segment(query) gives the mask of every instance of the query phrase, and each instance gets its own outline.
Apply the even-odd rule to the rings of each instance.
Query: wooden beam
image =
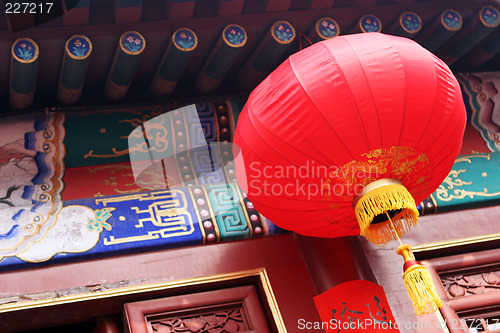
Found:
[[[34,98],[36,84],[38,65],[39,48],[36,42],[29,38],[18,38],[13,44],[11,50],[10,86],[10,95],[9,93],[10,104],[13,108],[20,109],[26,108],[32,105]]]
[[[500,53],[500,34],[498,34],[490,40],[484,43],[477,47],[463,58],[463,63],[473,68],[477,68],[479,67]],[[462,63],[462,59],[460,62]]]
[[[63,4],[65,9],[65,13],[62,18],[63,22],[63,25],[85,25],[89,23],[90,5],[90,0],[64,0]]]
[[[500,13],[497,8],[490,6],[484,6],[476,13],[474,18],[470,24],[469,31],[463,35],[461,39],[456,42],[447,49],[447,53],[442,56],[442,59],[449,65],[451,65],[477,45],[499,26],[500,22]]]
[[[435,52],[453,36],[462,28],[463,20],[461,15],[458,11],[451,9],[446,9],[421,33],[417,38],[420,43],[431,52]]]
[[[58,101],[64,104],[72,104],[79,101],[83,87],[92,50],[92,43],[86,36],[80,35],[74,35],[67,40],[65,44],[65,51],[57,93]]]
[[[271,12],[288,11],[288,8],[289,10],[291,4],[291,0],[261,0],[263,1],[264,9],[267,12]]]
[[[340,35],[340,27],[338,23],[334,19],[330,17],[323,17],[316,21],[313,27],[308,34],[309,40],[313,43],[333,38]]]
[[[196,0],[166,0],[167,2],[166,6],[167,12],[167,17],[169,20],[176,19],[183,19],[192,18],[196,4]]]
[[[376,4],[377,0],[354,0],[353,5],[354,6],[372,6]]]
[[[217,0],[217,15],[220,16],[241,15],[243,9],[244,1],[245,0]]]
[[[289,22],[280,20],[273,24],[252,55],[242,68],[237,79],[239,84],[247,89],[255,87],[275,66],[278,61],[289,47],[297,35],[294,28]]]
[[[198,44],[198,38],[194,31],[188,28],[178,28],[173,34],[167,49],[155,74],[151,86],[151,90],[153,94],[159,97],[165,97],[169,95],[175,87]]]
[[[10,29],[12,32],[16,32],[31,28],[35,26],[35,14],[29,13],[8,13],[13,10],[6,6],[6,12]]]
[[[336,0],[309,0],[309,9],[316,9],[331,8],[333,5],[335,1]]]
[[[217,43],[196,79],[195,84],[198,91],[202,93],[209,93],[216,89],[224,78],[245,45],[247,41],[247,34],[243,27],[235,24],[230,24],[225,27]]]
[[[382,31],[382,23],[375,15],[369,14],[362,16],[358,21],[356,25],[351,29],[351,33],[380,32]]]
[[[418,34],[422,27],[422,21],[420,17],[417,13],[408,11],[401,14],[398,18],[387,31],[387,33],[398,36],[410,38],[414,38]]]
[[[142,54],[146,46],[146,40],[138,31],[127,31],[120,36],[119,43],[111,69],[104,89],[106,98],[112,101],[118,101],[125,97],[127,93],[131,83],[141,59]]]
[[[143,0],[114,0],[115,10],[115,21],[118,23],[132,23],[141,21]]]

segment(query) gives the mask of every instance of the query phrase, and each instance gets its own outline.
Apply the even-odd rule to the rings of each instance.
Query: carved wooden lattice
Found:
[[[473,273],[466,275],[460,275],[441,277],[441,282],[442,282],[447,294],[449,298],[481,294],[491,292],[500,292],[500,271],[489,271],[491,272]]]
[[[166,318],[152,320],[150,323],[154,332],[165,333],[231,333],[249,331],[248,322],[244,318],[244,309],[240,307],[236,309],[228,309],[215,312],[191,315],[191,316],[174,317],[170,316]]]
[[[441,281],[436,284],[439,295],[444,300],[444,305],[440,310],[444,320],[442,324],[446,325],[450,333],[463,333],[488,332],[500,333],[500,272],[498,263],[500,262],[500,249],[472,252],[437,258],[421,261],[430,271],[435,281]]]
[[[127,333],[225,333],[248,332],[270,333],[268,322],[258,295],[255,286],[251,285],[242,286],[168,297],[129,303],[124,304]]]

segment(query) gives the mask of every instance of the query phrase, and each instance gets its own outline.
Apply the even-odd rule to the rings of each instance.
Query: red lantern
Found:
[[[415,203],[420,203],[436,189],[447,175],[459,153],[466,122],[466,114],[459,84],[446,64],[412,40],[378,33],[367,33],[338,37],[315,44],[293,55],[268,76],[251,94],[238,120],[234,142],[242,152],[236,163],[238,182],[258,210],[278,226],[304,235],[324,237],[336,237],[361,234],[376,244],[384,244],[404,233],[417,222],[418,214]],[[411,257],[408,246],[402,246],[398,251],[405,259],[405,282],[417,314],[429,313],[442,305],[426,269]]]
[[[377,197],[386,195],[388,200],[408,200],[420,203],[436,189],[447,175],[460,150],[466,119],[466,114],[458,82],[446,64],[412,40],[378,33],[366,33],[343,36],[318,43],[293,55],[268,76],[251,94],[239,118],[234,142],[241,149],[244,165],[237,165],[238,181],[247,195],[261,213],[280,227],[305,235],[324,237],[334,237],[361,234],[378,243],[387,243],[394,235],[390,226],[380,222],[388,221],[384,213],[378,213],[367,223],[371,202],[362,203],[367,207],[358,207],[358,215],[353,208],[366,185],[377,188],[390,186],[395,191],[408,191],[412,196],[398,196],[382,191]],[[400,235],[417,222],[418,214],[415,207],[403,208],[389,202],[385,207],[393,219]]]

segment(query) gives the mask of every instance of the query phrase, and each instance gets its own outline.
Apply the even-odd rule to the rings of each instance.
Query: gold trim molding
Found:
[[[143,293],[173,289],[189,286],[207,284],[217,282],[223,282],[243,278],[252,277],[258,277],[265,294],[268,305],[279,333],[286,333],[287,331],[271,286],[269,278],[265,268],[257,268],[250,270],[186,279],[182,280],[170,281],[111,289],[89,293],[70,295],[40,300],[22,301],[0,305],[0,313],[5,313],[24,310],[82,302]]]
[[[450,248],[454,247],[474,244],[491,241],[500,240],[500,233],[494,233],[496,234],[491,234],[479,236],[469,237],[465,238],[439,242],[426,243],[412,246],[412,252],[416,253],[435,250]]]

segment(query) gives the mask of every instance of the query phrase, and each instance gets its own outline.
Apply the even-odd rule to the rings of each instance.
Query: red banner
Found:
[[[379,332],[390,333],[400,332],[397,327],[394,317],[389,307],[383,288],[373,282],[361,280],[357,280],[340,284],[315,297],[314,300],[321,319],[321,323],[317,323],[319,327],[310,327],[314,329],[323,329],[328,333],[353,332],[369,332],[374,333]]]

